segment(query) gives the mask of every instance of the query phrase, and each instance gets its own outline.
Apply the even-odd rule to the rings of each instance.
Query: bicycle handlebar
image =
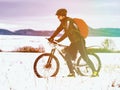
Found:
[[[45,38],[49,41],[49,43],[56,45],[63,47],[67,47],[67,45],[59,44],[60,43],[54,40],[50,41],[49,38]]]
[[[54,40],[51,40],[50,42],[49,38],[46,38],[49,42],[50,43],[54,45],[55,47],[57,45],[61,47],[67,47],[67,45],[59,44],[60,43]],[[88,49],[96,47],[96,46],[87,46],[89,47],[85,47]],[[98,46],[97,47],[101,47],[99,46]]]

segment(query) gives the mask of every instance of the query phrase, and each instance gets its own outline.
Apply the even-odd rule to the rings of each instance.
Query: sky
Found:
[[[84,19],[89,26],[93,28],[120,28],[120,4],[119,6],[120,0],[0,0],[0,28],[8,29],[12,31],[14,31],[20,29],[26,29],[45,30],[54,30],[58,27],[59,23],[60,23],[55,14],[58,9],[62,8],[66,8],[68,12],[68,16],[73,18],[76,17]]]

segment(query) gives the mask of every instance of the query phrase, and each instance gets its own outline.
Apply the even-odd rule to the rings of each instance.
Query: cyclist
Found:
[[[72,19],[73,18],[67,17],[67,10],[63,8],[59,9],[58,9],[56,13],[57,16],[60,21],[61,22],[59,26],[56,30],[51,36],[48,40],[52,42],[57,35],[63,30],[64,30],[64,34],[57,40],[55,41],[60,42],[63,40],[67,37],[68,37],[71,43],[70,44],[67,49],[67,52],[65,56],[65,59],[67,63],[70,73],[69,72],[68,76],[72,77],[70,76],[75,76],[75,73],[73,69],[72,63],[72,59],[75,59],[77,54],[77,51],[79,51],[82,57],[88,64],[91,68],[93,73],[92,76],[94,77],[98,76],[98,72],[96,71],[94,66],[90,59],[89,59],[85,45],[85,41],[83,37],[81,36],[80,31],[76,25],[74,23]]]

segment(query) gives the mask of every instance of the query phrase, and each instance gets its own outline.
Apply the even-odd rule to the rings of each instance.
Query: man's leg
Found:
[[[69,71],[71,76],[74,75],[73,67],[71,57],[69,53],[68,52],[65,56],[65,58]]]
[[[93,63],[91,61],[88,56],[87,50],[86,49],[85,45],[84,41],[85,43],[84,39],[81,39],[81,41],[77,43],[79,43],[78,49],[79,47],[79,51],[82,57],[88,64],[92,70],[93,72],[93,74],[97,74],[96,70]]]
[[[73,69],[72,60],[72,56],[70,50],[72,50],[71,47],[72,49],[71,44],[68,48],[68,50],[65,56],[65,59],[70,73],[68,76],[74,76],[75,74]],[[73,53],[74,53],[74,52],[73,51]]]

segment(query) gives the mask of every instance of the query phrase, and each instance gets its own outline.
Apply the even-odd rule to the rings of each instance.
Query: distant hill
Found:
[[[21,35],[34,36],[48,36],[52,35],[53,31],[45,30],[44,31],[42,30],[37,31],[30,29],[23,29],[17,30],[14,32],[13,32],[9,30],[4,29],[0,29],[0,35]]]
[[[47,30],[39,30],[27,29],[23,29],[17,30],[14,32],[13,32],[9,30],[4,29],[0,29],[0,35],[22,35],[37,36],[48,36],[53,35],[51,34],[55,31]],[[89,36],[103,36],[116,37],[120,37],[120,28],[100,28],[92,29],[94,28],[89,28]]]
[[[94,29],[90,28],[89,32],[89,36],[107,36],[116,37],[120,37],[120,28],[100,28]]]
[[[54,31],[44,30],[45,31],[41,30],[37,31],[30,29],[21,29],[23,30],[18,30],[13,33],[16,35],[28,35],[32,36],[30,35],[35,36],[50,36],[53,32]]]
[[[0,35],[13,35],[15,33],[13,32],[12,32],[6,29],[0,29]]]

